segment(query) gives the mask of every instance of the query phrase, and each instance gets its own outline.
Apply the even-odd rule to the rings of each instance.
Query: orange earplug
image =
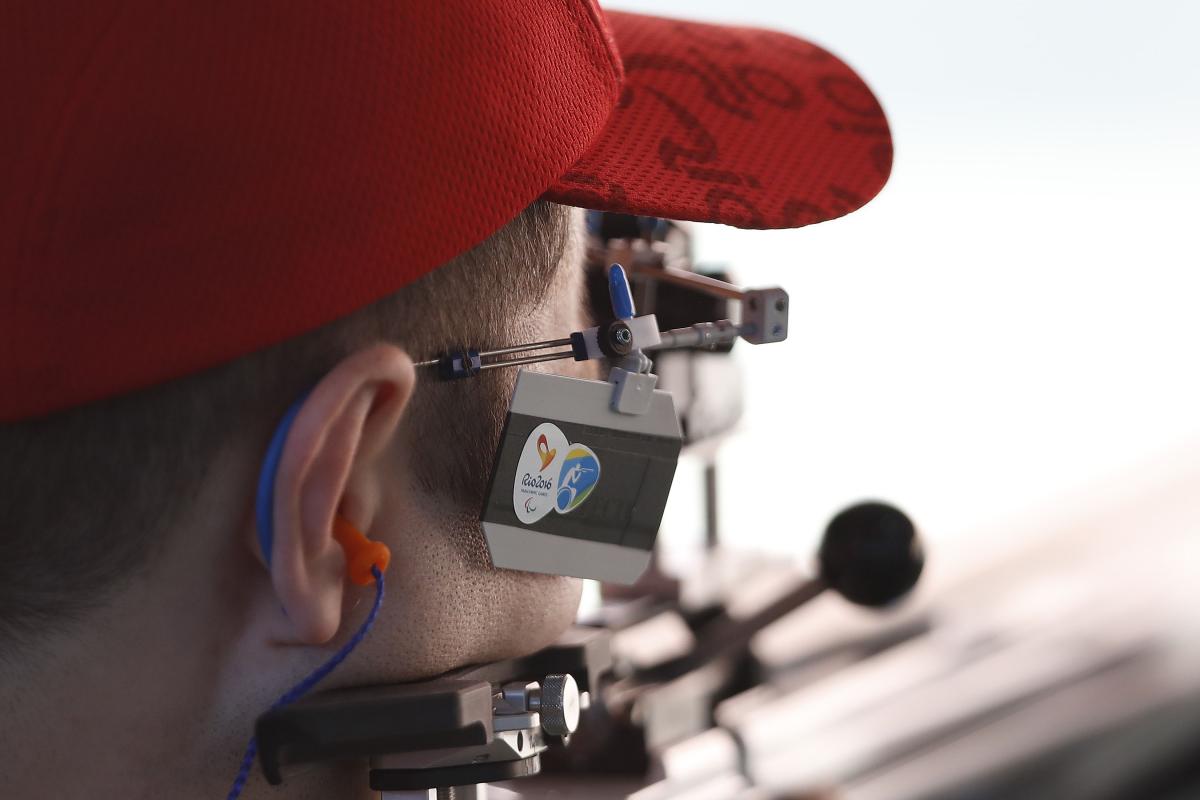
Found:
[[[343,549],[346,557],[348,578],[356,584],[362,586],[369,585],[375,581],[371,567],[377,567],[381,573],[386,572],[390,561],[390,549],[381,542],[370,540],[351,523],[340,516],[336,516],[334,521],[333,536]]]

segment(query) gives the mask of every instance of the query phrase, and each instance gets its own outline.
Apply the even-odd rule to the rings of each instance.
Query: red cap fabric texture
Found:
[[[191,3],[151,0],[68,2],[19,0],[0,7],[0,187],[0,422],[37,416],[184,376],[311,330],[388,295],[486,238],[538,197],[585,207],[754,227],[794,227],[849,213],[879,192],[891,167],[891,143],[884,115],[865,84],[843,63],[819,48],[787,35],[600,11],[591,0],[447,0],[405,3],[365,0],[337,5],[315,0]]]
[[[785,34],[760,29],[719,26],[614,12],[608,15],[623,62],[625,81],[621,98],[600,138],[545,196],[566,204],[675,219],[725,223],[745,228],[791,228],[839,217],[860,207],[879,192],[891,171],[892,142],[884,113],[866,84],[843,62],[817,46]]]

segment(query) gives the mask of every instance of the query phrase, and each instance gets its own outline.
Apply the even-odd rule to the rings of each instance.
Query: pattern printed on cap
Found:
[[[746,228],[795,228],[841,216],[866,204],[885,184],[893,163],[891,137],[884,113],[868,87],[848,66],[823,49],[793,36],[759,29],[727,27],[619,13],[608,14],[623,58],[625,81],[620,101],[600,139],[546,195],[549,199],[587,207],[670,218],[724,223]]]

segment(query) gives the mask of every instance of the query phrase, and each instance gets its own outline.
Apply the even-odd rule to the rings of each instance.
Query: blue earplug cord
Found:
[[[269,710],[273,710],[289,705],[307,693],[344,661],[366,636],[376,620],[385,595],[385,584],[383,575],[377,567],[372,567],[372,573],[375,579],[377,590],[373,605],[366,619],[352,638],[348,641],[327,661],[282,695],[271,705]],[[251,737],[240,766],[226,800],[236,800],[240,795],[247,781],[257,753],[256,737]]]
[[[256,494],[256,526],[260,547],[267,564],[271,565],[273,545],[273,503],[276,473],[290,429],[308,393],[303,396],[292,405],[283,416],[270,441],[259,476]],[[355,634],[327,661],[282,695],[268,709],[274,710],[291,704],[306,694],[343,662],[367,635],[376,620],[385,595],[385,580],[379,566],[371,566],[377,590],[373,605],[367,617]],[[237,773],[226,800],[236,800],[244,789],[257,754],[257,739],[251,736]]]

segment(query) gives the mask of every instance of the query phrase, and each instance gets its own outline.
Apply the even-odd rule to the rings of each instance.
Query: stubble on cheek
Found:
[[[403,482],[400,516],[406,520],[406,530],[396,532],[403,547],[416,561],[405,565],[404,578],[409,595],[405,614],[424,651],[421,670],[448,669],[458,665],[524,655],[551,643],[573,622],[582,585],[574,578],[493,568],[479,519],[518,372],[515,367],[487,371],[474,378],[447,382],[422,374],[403,426],[402,453],[396,465]],[[564,252],[562,266],[531,309],[511,309],[504,330],[492,333],[490,339],[468,343],[481,349],[562,337],[593,324],[585,311],[583,275],[578,242]],[[596,363],[567,360],[534,366],[537,370],[583,378],[596,378]]]
[[[470,564],[487,555],[478,519],[481,512],[519,370],[515,367],[489,370],[466,380],[440,381],[432,374],[422,375],[407,416],[410,452],[420,454],[407,463],[417,489],[428,497],[428,507],[443,510],[453,521],[450,536]],[[515,304],[508,311],[503,330],[492,332],[490,340],[474,342],[481,349],[564,337],[593,324],[587,308],[582,260],[582,214],[574,214],[573,232],[563,251],[560,264],[528,309]],[[596,362],[579,362],[569,359],[532,365],[524,368],[582,378],[595,379],[600,371]],[[473,515],[473,524],[464,524],[462,515]]]

